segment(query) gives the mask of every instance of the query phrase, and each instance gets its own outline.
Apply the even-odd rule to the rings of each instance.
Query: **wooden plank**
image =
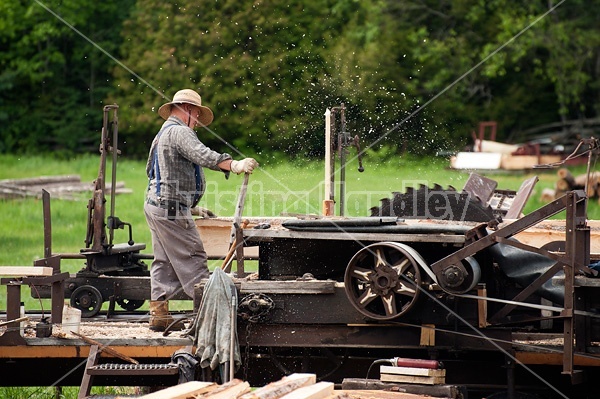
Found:
[[[321,381],[315,384],[303,387],[295,390],[281,397],[280,399],[322,399],[327,397],[333,394],[334,390],[334,383]]]
[[[431,243],[438,242],[443,243],[462,244],[466,241],[464,235],[458,234],[417,234],[409,233],[405,234],[385,233],[375,233],[353,232],[350,234],[342,232],[326,232],[304,231],[280,230],[267,229],[263,230],[245,230],[244,235],[248,241],[255,242],[259,242],[263,241],[268,242],[278,238],[308,239],[313,240],[340,240],[363,241],[387,241],[410,242],[424,242]]]
[[[47,358],[62,359],[70,359],[75,358],[80,359],[84,359],[88,357],[90,345],[86,344],[70,344],[73,342],[82,342],[79,340],[73,339],[51,338],[45,338],[42,340],[30,340],[26,346],[4,346],[0,352],[0,359],[10,359],[14,358],[21,359],[43,359]],[[173,340],[173,344],[169,343],[170,340],[161,337],[160,339],[136,339],[118,340],[119,344],[111,340],[102,340],[111,343],[112,348],[120,353],[135,358],[140,358],[149,359],[160,358],[169,359],[176,350],[183,349],[189,344],[189,340],[184,341],[177,339]],[[103,353],[103,358],[115,358],[109,354]],[[128,341],[128,345],[122,342]]]
[[[101,351],[105,352],[111,355],[133,364],[139,364],[139,361],[136,360],[117,351],[108,346],[106,346],[92,339],[85,336],[74,331],[71,331],[72,334],[80,338],[85,342],[91,345],[95,345],[99,347]]]
[[[441,377],[417,376],[404,375],[388,374],[381,374],[380,380],[386,382],[399,382],[415,384],[433,385],[445,383],[445,377]]]
[[[488,314],[487,309],[487,304],[488,300],[477,300],[478,308],[478,324],[479,328],[484,328],[488,326],[487,319]],[[487,289],[484,287],[477,289],[478,296],[483,298],[487,298]]]
[[[553,163],[562,161],[560,155],[543,155],[539,156],[535,155],[518,155],[504,154],[501,158],[501,169],[510,170],[531,169],[536,165]]]
[[[195,223],[202,240],[209,259],[223,259],[229,251],[230,245],[230,237],[232,220],[224,220],[216,218],[196,218]],[[244,247],[244,255],[245,259],[258,259],[258,247]],[[257,220],[249,218],[250,223],[247,228],[251,229],[258,224]]]
[[[280,281],[258,280],[252,281],[241,281],[241,293],[251,293],[255,292],[285,294],[333,294],[335,290],[335,281],[310,280],[306,281]]]
[[[435,325],[433,324],[423,324],[421,328],[420,345],[425,346],[435,346]]]
[[[316,374],[300,373],[295,373],[285,377],[278,381],[270,383],[267,385],[254,391],[241,396],[240,399],[278,399],[287,394],[299,388],[316,383]]]
[[[385,374],[409,375],[414,376],[430,376],[441,377],[446,375],[446,369],[432,369],[424,368],[408,367],[386,366],[382,365],[380,368],[380,373]]]
[[[460,399],[468,397],[466,387],[461,385],[421,385],[383,382],[379,380],[373,379],[344,378],[342,382],[342,392],[350,392],[354,390],[369,390],[377,392],[396,390],[409,394],[422,395],[429,397],[452,399]]]
[[[327,399],[431,399],[431,396],[427,395],[414,394],[410,393],[398,392],[394,392],[379,390],[350,390],[334,391],[334,394]]]
[[[234,379],[220,386],[214,390],[207,393],[201,396],[196,396],[196,399],[204,398],[211,399],[230,399],[235,398],[250,391],[250,387],[249,383],[238,379]]]
[[[53,273],[53,267],[29,266],[0,266],[0,275],[4,276],[17,277],[30,277],[51,276]]]
[[[450,164],[453,169],[471,169],[475,170],[480,169],[499,169],[502,161],[502,154],[498,153],[468,152],[460,152],[451,158]]]
[[[139,399],[185,399],[206,393],[216,388],[216,384],[211,382],[191,381],[174,386],[152,393],[140,397]]]

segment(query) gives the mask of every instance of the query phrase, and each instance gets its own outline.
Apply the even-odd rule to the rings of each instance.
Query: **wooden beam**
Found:
[[[270,383],[267,385],[254,391],[241,396],[240,399],[276,399],[299,388],[316,383],[316,374],[299,373],[295,373],[285,377],[278,381]]]
[[[423,384],[428,385],[445,384],[445,377],[425,376],[398,375],[398,374],[381,374],[380,380],[386,382],[399,382],[415,384]]]
[[[21,277],[29,277],[48,276],[52,276],[53,272],[53,267],[26,266],[0,266],[0,276]]]
[[[333,294],[335,290],[335,281],[312,280],[302,281],[282,281],[260,280],[249,281],[241,281],[241,293],[252,293],[256,292],[276,294]]]
[[[128,356],[122,354],[108,346],[102,344],[96,341],[81,334],[71,331],[72,334],[80,338],[85,342],[91,345],[96,345],[101,349],[99,350],[112,355],[130,363],[135,364],[139,364],[138,361]]]
[[[321,381],[315,384],[303,387],[295,390],[281,397],[280,399],[320,399],[327,398],[334,393],[334,383]]]
[[[191,381],[167,388],[159,391],[142,396],[138,399],[185,399],[199,395],[208,393],[215,389],[216,389],[216,384],[211,382]]]
[[[248,382],[245,382],[238,379],[233,379],[202,396],[202,399],[230,399],[235,398],[250,391],[250,387]]]
[[[435,346],[435,325],[433,324],[423,324],[421,328],[420,345],[423,346]]]
[[[486,287],[482,287],[477,289],[478,296],[484,298],[484,299],[477,301],[478,309],[478,324],[479,328],[485,328],[489,325],[487,321],[488,310],[487,307],[487,291]]]

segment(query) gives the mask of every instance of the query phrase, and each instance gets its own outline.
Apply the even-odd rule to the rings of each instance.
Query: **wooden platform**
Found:
[[[332,239],[332,233],[306,232],[291,231],[280,225],[290,217],[277,217],[275,218],[248,218],[250,223],[244,231],[244,235],[256,241],[273,237],[284,238],[297,238]],[[229,249],[229,240],[233,218],[197,218],[196,224],[204,243],[209,257],[216,258],[223,258]],[[546,220],[516,235],[516,239],[524,243],[538,248],[555,241],[565,241],[566,220]],[[430,242],[436,241],[459,244],[465,241],[463,237],[454,237],[444,236],[436,238],[431,236],[425,237],[421,234],[403,234],[351,233],[348,238],[359,240],[365,239],[416,242],[426,239]],[[590,252],[593,259],[600,258],[600,221],[594,220],[588,220],[588,225],[590,229]],[[403,222],[411,226],[445,224],[455,224],[475,227],[479,223],[469,222],[455,222],[428,220],[412,220],[408,219]],[[246,247],[243,252],[248,259],[256,259],[258,255],[258,247]],[[268,229],[254,229],[259,224],[267,224],[272,227]],[[505,220],[500,226],[501,228],[514,220]]]

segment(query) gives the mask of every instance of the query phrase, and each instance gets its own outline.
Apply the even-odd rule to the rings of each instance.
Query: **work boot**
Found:
[[[163,332],[170,324],[174,322],[174,318],[169,314],[168,305],[168,301],[150,301],[150,315],[149,326],[150,330],[158,332]],[[177,323],[170,328],[170,331],[179,331],[183,329],[182,323]]]

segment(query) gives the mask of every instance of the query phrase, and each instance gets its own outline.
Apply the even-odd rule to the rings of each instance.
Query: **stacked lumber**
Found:
[[[384,382],[396,382],[416,384],[432,385],[445,384],[446,369],[438,369],[414,367],[381,366],[380,366],[380,380]]]
[[[0,180],[0,199],[15,199],[32,197],[33,198],[41,198],[42,190],[48,191],[52,197],[63,199],[76,199],[75,193],[93,192],[94,188],[94,182],[82,182],[80,176],[76,175],[58,175],[56,176],[42,176],[30,178],[18,179],[10,179]],[[116,182],[116,194],[123,193],[130,193],[132,190],[124,189],[124,182]],[[110,185],[106,185],[107,192],[110,192]]]
[[[171,387],[141,397],[138,399],[365,399],[376,398],[399,399],[419,399],[423,396],[404,393],[367,390],[336,391],[332,382],[316,382],[316,374],[295,373],[259,388],[251,390],[248,383],[237,379],[221,385],[208,382],[192,381]]]

